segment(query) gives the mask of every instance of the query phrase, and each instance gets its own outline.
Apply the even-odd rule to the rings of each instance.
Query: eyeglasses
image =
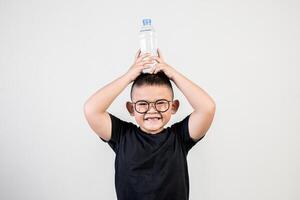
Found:
[[[141,114],[143,114],[147,112],[150,108],[150,104],[153,103],[154,103],[154,108],[159,112],[166,112],[168,110],[170,105],[169,102],[173,102],[165,99],[159,99],[154,102],[150,102],[145,100],[140,100],[136,102],[131,102],[135,105],[134,107],[137,112]]]

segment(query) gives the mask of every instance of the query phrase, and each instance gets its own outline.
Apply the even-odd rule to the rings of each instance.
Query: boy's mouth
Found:
[[[161,117],[147,117],[143,120],[148,121],[157,121],[161,119]]]

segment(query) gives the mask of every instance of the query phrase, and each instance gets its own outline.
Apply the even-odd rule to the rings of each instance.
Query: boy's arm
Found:
[[[109,141],[111,137],[111,130],[112,132],[111,124],[111,120],[109,115],[107,111],[106,111],[115,99],[127,86],[129,84],[142,72],[142,70],[147,68],[144,64],[149,64],[153,62],[153,60],[149,58],[146,62],[142,59],[149,57],[149,54],[144,54],[140,56],[140,51],[138,51],[136,56],[135,61],[131,68],[123,75],[112,82],[106,85],[93,94],[84,104],[84,112],[86,119],[91,127],[95,133],[105,140]]]
[[[195,110],[191,114],[189,120],[189,131],[190,135],[195,141],[203,137],[211,125],[214,117],[216,107],[215,103],[211,97],[201,88],[183,75],[177,71],[169,65],[165,63],[162,57],[160,50],[158,49],[158,56],[152,56],[158,62],[152,72],[157,73],[158,71],[162,71],[175,83],[178,88],[184,95],[193,108]]]
[[[199,139],[205,135],[212,123],[214,116],[216,106],[212,98],[201,88],[183,75],[178,72],[176,72],[173,77],[173,81],[181,92],[182,92],[187,99],[189,103],[190,103],[194,110],[191,114],[189,120],[189,131],[190,135],[195,141]]]
[[[89,125],[95,133],[105,140],[109,141],[111,137],[111,120],[109,115],[107,111],[106,111],[111,104],[115,99],[126,87],[130,83],[128,78],[125,74],[117,79],[100,89],[87,100],[84,105],[84,113]]]

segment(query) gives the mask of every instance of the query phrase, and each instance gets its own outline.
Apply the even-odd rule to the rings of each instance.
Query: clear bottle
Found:
[[[151,54],[156,56],[158,55],[157,50],[157,37],[156,32],[154,28],[151,24],[151,19],[143,19],[143,25],[140,30],[139,33],[139,41],[140,45],[141,53],[151,53]],[[143,73],[148,73],[151,68],[148,68],[143,70]],[[147,65],[150,67],[153,67],[156,63],[152,64]]]

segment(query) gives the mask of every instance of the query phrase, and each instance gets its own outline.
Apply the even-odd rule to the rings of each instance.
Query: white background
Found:
[[[158,35],[158,43],[167,63],[171,65],[210,94],[217,104],[215,119],[205,138],[190,151],[188,158],[190,181],[190,200],[293,200],[300,199],[299,187],[300,113],[299,53],[300,49],[300,4],[298,0],[198,1],[194,0],[178,1],[141,1],[79,1],[69,0],[42,1],[34,0],[28,1],[0,0],[0,190],[0,200],[50,200],[115,199],[114,176],[114,153],[107,144],[101,141],[88,125],[83,115],[83,106],[88,97],[97,90],[125,73],[133,62],[134,56],[138,48],[138,32],[143,18],[150,17]],[[129,86],[112,104],[108,111],[127,121],[134,121],[126,111],[125,103],[129,98]],[[175,97],[181,101],[181,107],[169,124],[182,119],[193,110],[180,91],[175,87]]]

